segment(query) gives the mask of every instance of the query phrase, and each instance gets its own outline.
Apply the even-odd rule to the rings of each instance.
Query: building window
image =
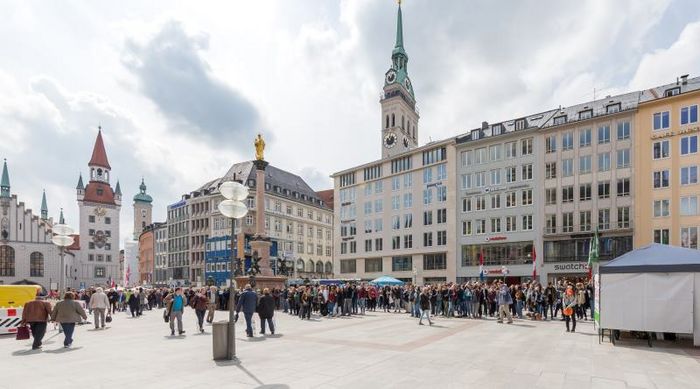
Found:
[[[667,170],[663,170],[661,171],[657,171],[653,172],[653,187],[656,188],[664,188],[669,187],[669,171]]]
[[[89,223],[95,223],[95,216],[93,215],[89,215],[88,220],[89,218]]]
[[[429,211],[424,211],[424,225],[432,225],[433,223],[433,215],[432,210],[427,210]]]
[[[490,171],[490,184],[493,185],[500,185],[501,181],[500,169],[494,169]]]
[[[579,120],[591,119],[593,113],[591,108],[586,110],[580,111],[578,114]]]
[[[471,212],[472,209],[471,204],[471,198],[463,198],[462,201],[462,212]]]
[[[591,136],[592,131],[589,127],[588,129],[585,129],[581,130],[580,135],[579,147],[587,147],[591,145],[592,139],[592,134]]]
[[[473,162],[473,152],[470,150],[466,151],[462,151],[460,154],[462,167],[466,167],[471,165]]]
[[[476,206],[477,207],[475,207],[477,211],[485,210],[486,208],[486,196],[484,195],[480,195],[475,198]]]
[[[423,246],[426,247],[431,247],[433,244],[433,236],[432,232],[425,232],[424,235],[424,242]]]
[[[573,186],[567,186],[562,188],[562,203],[566,203],[575,201],[574,200],[574,190]]]
[[[681,120],[681,125],[684,125],[698,122],[698,105],[694,105],[686,107],[682,107],[680,112]]]
[[[668,158],[670,155],[670,143],[667,139],[662,141],[658,141],[653,143],[653,159],[659,159]]]
[[[533,196],[532,189],[527,189],[522,191],[521,196],[521,205],[523,206],[528,205],[532,205],[533,200]]]
[[[463,189],[467,189],[471,188],[471,174],[462,174],[461,177],[461,188]]]
[[[486,186],[486,177],[485,172],[476,172],[475,175],[475,186],[478,187],[482,187]]]
[[[670,214],[670,200],[666,199],[661,199],[663,200],[654,200],[653,205],[653,211],[654,217],[668,217]]]
[[[523,215],[522,218],[522,230],[525,231],[531,231],[533,228],[533,216],[531,215]]]
[[[437,224],[441,224],[446,223],[447,219],[447,209],[443,208],[444,209],[438,209],[437,212]]]
[[[630,149],[620,149],[622,150],[617,150],[617,168],[626,168],[630,166]]]
[[[343,273],[355,273],[356,271],[356,260],[354,259],[350,259],[346,260],[342,260],[340,261],[341,267],[340,272]]]
[[[617,210],[617,220],[618,228],[630,228],[630,208],[628,207],[619,207]]]
[[[606,106],[606,113],[609,114],[615,113],[619,112],[621,107],[621,103],[617,102],[619,103],[610,104]]]
[[[669,111],[662,111],[664,112],[653,113],[653,127],[654,131],[667,129],[670,127],[670,115]]]
[[[111,225],[111,218],[109,217],[105,217],[105,224],[109,225],[110,223]]]
[[[401,248],[400,245],[400,236],[393,236],[392,239],[392,248],[393,250],[397,250]]]
[[[610,142],[610,127],[607,125],[603,125],[605,126],[600,126],[598,129],[598,144],[605,144]]]
[[[446,269],[446,253],[436,253],[434,254],[425,254],[423,257],[423,270],[442,270]]]
[[[602,230],[606,230],[610,228],[610,209],[601,209],[599,210],[598,221],[598,229]]]
[[[579,214],[579,227],[581,232],[584,232],[591,231],[592,227],[591,216],[591,211],[581,211]]]
[[[467,236],[472,234],[472,222],[470,221],[462,221],[462,235]]]
[[[521,179],[525,181],[526,180],[532,180],[533,178],[533,171],[532,164],[525,164],[527,165],[522,165],[522,169]]]
[[[545,199],[546,197],[545,204],[548,205],[552,205],[556,204],[557,194],[557,189],[555,188],[548,188],[545,193],[546,193]]]
[[[654,239],[654,243],[664,244],[666,245],[670,244],[670,234],[669,229],[654,229],[653,232]]]
[[[479,148],[475,150],[475,164],[483,164],[488,162],[487,159],[487,151],[485,147],[483,148]]]
[[[554,117],[553,122],[554,125],[558,125],[565,124],[567,120],[567,116],[565,115],[561,116]]]
[[[94,260],[94,254],[89,254],[88,256],[88,260],[89,262],[93,262]]]
[[[501,231],[501,219],[499,218],[491,218],[491,233],[500,233]]]
[[[564,151],[573,149],[573,140],[574,136],[573,132],[569,132],[562,134],[562,150]]]
[[[383,271],[382,267],[382,258],[368,258],[366,259],[365,260],[365,268],[364,270],[366,273],[381,272]]]
[[[428,205],[432,203],[432,188],[425,188],[423,192],[424,205]]]
[[[563,213],[562,216],[562,230],[564,233],[568,233],[573,232],[573,213],[569,212],[570,213]]]
[[[382,251],[383,249],[383,238],[376,238],[375,241],[375,251]],[[326,254],[329,256],[330,256],[330,254]]]
[[[617,182],[617,195],[618,197],[629,196],[630,194],[630,180],[629,178],[625,178],[623,179],[618,179]]]
[[[697,166],[687,166],[681,168],[681,185],[690,185],[697,184],[698,182]]]
[[[546,153],[551,153],[556,152],[556,135],[551,135],[545,138],[545,149]]]
[[[557,226],[556,219],[556,214],[549,214],[551,215],[546,215],[545,219],[546,221],[546,232],[549,233],[556,233],[557,231],[556,224]]]
[[[447,187],[445,186],[438,186],[437,189],[436,194],[437,192],[437,201],[440,202],[445,202],[447,199]]]
[[[552,162],[550,163],[546,163],[545,168],[545,179],[552,179],[556,178],[557,174],[556,173],[556,162]]]
[[[510,167],[506,167],[505,169],[506,175],[506,183],[512,183],[516,181],[516,169],[515,165]]]
[[[516,205],[516,192],[507,192],[505,195],[505,206],[508,208],[515,207]]]
[[[371,252],[372,250],[372,240],[370,239],[366,239],[364,243],[365,243],[365,252]]]
[[[44,258],[42,253],[38,252],[34,252],[30,254],[30,277],[43,277],[44,273]]]
[[[410,235],[404,235],[404,247],[405,249],[409,249],[412,248],[412,235],[408,234]]]
[[[604,182],[599,182],[598,185],[598,198],[601,199],[605,199],[610,197],[610,184],[609,180]]]
[[[476,233],[477,235],[486,233],[486,220],[484,219],[478,219],[475,221],[476,225]]]
[[[498,161],[501,159],[502,151],[502,147],[499,143],[498,145],[493,145],[489,147],[489,160],[492,161]]]
[[[562,161],[562,176],[564,177],[568,177],[573,175],[573,159],[565,159],[563,160]]]
[[[505,217],[506,223],[506,232],[514,232],[517,230],[516,221],[516,217],[514,216],[507,216]]]
[[[412,256],[393,256],[392,259],[392,272],[408,271],[412,271]]]
[[[610,169],[610,154],[611,153],[608,152],[604,153],[599,153],[598,156],[598,171],[609,171]]]
[[[492,194],[491,197],[491,209],[500,209],[501,205],[501,198],[500,194]]]
[[[579,173],[583,174],[592,172],[591,171],[591,156],[589,155],[586,155],[579,157],[578,165],[578,169]]]
[[[521,154],[522,156],[531,155],[533,152],[533,138],[529,138],[521,140]]]
[[[698,214],[698,196],[687,196],[685,197],[681,197],[681,208],[680,210],[681,216],[694,216]]]
[[[681,246],[686,248],[697,249],[698,247],[698,227],[685,227],[681,229]]]
[[[506,142],[505,144],[505,148],[506,158],[513,158],[517,157],[517,142]]]
[[[630,137],[630,122],[626,121],[622,122],[618,122],[617,125],[617,140],[622,140],[631,138]]]
[[[681,137],[681,155],[697,154],[698,148],[698,135],[692,136]]]
[[[97,278],[104,278],[105,276],[105,268],[100,266],[96,266],[94,270],[94,277]]]

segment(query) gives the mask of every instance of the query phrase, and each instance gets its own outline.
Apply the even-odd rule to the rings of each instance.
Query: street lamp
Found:
[[[61,210],[61,215],[59,220],[59,224],[54,225],[52,228],[54,235],[52,238],[52,242],[60,248],[60,266],[59,289],[59,299],[61,299],[65,286],[64,284],[65,272],[64,266],[65,248],[73,244],[74,238],[70,235],[74,233],[73,229],[65,224],[62,208]]]
[[[242,201],[248,197],[249,192],[248,188],[240,183],[233,181],[225,181],[218,189],[225,199],[219,203],[218,208],[222,215],[231,219],[232,228],[231,233],[231,270],[229,273],[230,282],[229,289],[229,312],[227,350],[227,360],[233,360],[236,358],[235,353],[235,339],[234,304],[233,302],[235,293],[234,286],[234,270],[236,266],[234,253],[235,221],[244,217],[248,211],[247,207]],[[258,204],[259,210],[262,205]]]

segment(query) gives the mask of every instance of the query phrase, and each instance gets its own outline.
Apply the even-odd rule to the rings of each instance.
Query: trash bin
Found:
[[[217,321],[212,324],[213,356],[213,360],[226,360],[228,355],[227,351],[228,331],[228,321]]]

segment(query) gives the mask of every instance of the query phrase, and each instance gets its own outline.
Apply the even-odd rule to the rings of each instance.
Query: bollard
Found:
[[[218,321],[213,323],[212,324],[213,357],[214,360],[227,360],[228,323],[228,321]]]

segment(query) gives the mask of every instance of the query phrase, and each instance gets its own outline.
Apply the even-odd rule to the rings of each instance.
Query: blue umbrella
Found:
[[[387,286],[385,285],[393,286],[397,286],[404,285],[404,282],[392,277],[386,276],[382,276],[378,278],[371,281],[369,282],[372,284],[380,286]]]

